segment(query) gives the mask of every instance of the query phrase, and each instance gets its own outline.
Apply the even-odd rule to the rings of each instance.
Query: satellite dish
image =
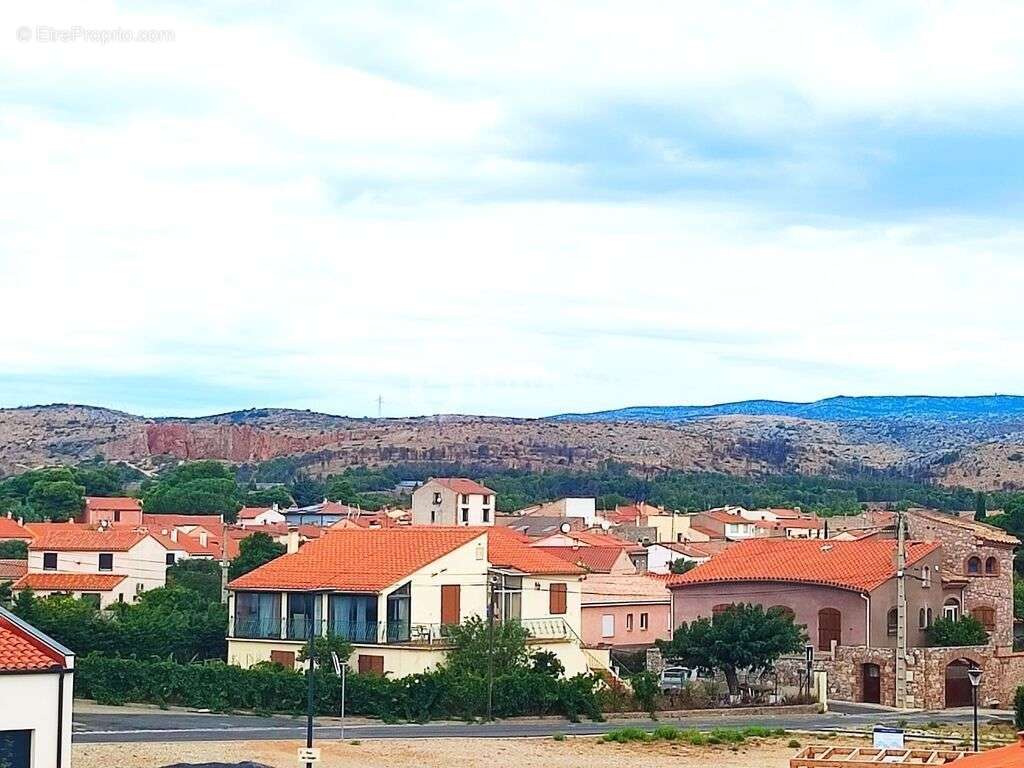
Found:
[[[559,526],[559,530],[564,534],[568,534],[571,530],[571,526],[568,522],[564,522]]]

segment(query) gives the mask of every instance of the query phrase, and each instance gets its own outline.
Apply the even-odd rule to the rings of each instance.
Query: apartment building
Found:
[[[493,526],[495,518],[496,496],[494,491],[472,480],[465,478],[432,478],[416,489],[412,496],[412,525],[469,526]]]

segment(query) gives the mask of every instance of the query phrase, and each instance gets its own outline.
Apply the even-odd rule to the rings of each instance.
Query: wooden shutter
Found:
[[[563,583],[551,583],[549,590],[549,612],[553,615],[563,615],[567,613],[567,584]]]
[[[995,628],[995,610],[990,607],[977,607],[971,610],[972,616],[982,624],[987,632],[992,633]]]
[[[276,650],[271,650],[271,661],[281,665],[288,669],[294,669],[295,663],[295,653],[293,652]]]
[[[461,623],[461,609],[460,605],[461,591],[460,585],[441,585],[441,625],[457,625]]]
[[[358,672],[361,674],[369,674],[384,675],[384,657],[377,655],[370,655],[360,654],[358,657]]]
[[[818,614],[818,623],[819,635],[818,650],[825,651],[831,651],[831,641],[835,640],[837,645],[841,644],[841,612],[836,609],[830,608],[822,608]]]

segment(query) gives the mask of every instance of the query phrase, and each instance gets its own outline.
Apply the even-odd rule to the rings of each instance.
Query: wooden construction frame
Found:
[[[789,761],[790,768],[877,768],[888,765],[909,766],[927,766],[946,765],[974,753],[960,750],[934,749],[885,749],[869,747],[817,746],[812,745],[804,748]]]

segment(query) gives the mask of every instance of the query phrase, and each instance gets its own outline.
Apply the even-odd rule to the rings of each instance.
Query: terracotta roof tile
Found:
[[[1019,736],[1018,741],[1010,745],[970,755],[954,761],[950,765],[956,768],[1024,768],[1024,743]]]
[[[27,560],[5,559],[0,559],[0,582],[19,578],[27,573]]]
[[[938,522],[961,528],[972,533],[980,538],[993,542],[1017,546],[1021,543],[1018,538],[997,527],[971,519],[961,517],[951,514],[920,508],[913,508],[908,511],[908,515],[914,515]]]
[[[150,535],[144,531],[115,528],[103,531],[80,526],[61,526],[59,527],[47,527],[38,534],[29,545],[31,551],[128,551]]]
[[[30,540],[32,536],[31,532],[26,528],[13,519],[5,516],[0,516],[0,540],[8,540],[13,539]]]
[[[531,539],[507,527],[476,528],[476,530],[488,533],[488,560],[493,566],[510,568],[529,574],[573,575],[584,573],[582,569],[554,555],[545,552],[547,548],[531,546]]]
[[[492,495],[496,492],[479,483],[467,478],[433,478],[432,480],[453,491],[459,494],[468,494]]]
[[[324,536],[306,544],[296,553],[282,556],[230,583],[231,589],[265,589],[288,590],[332,589],[362,592],[377,592],[390,586],[437,559],[483,535],[483,530],[472,528],[405,527],[379,530],[348,529],[328,530]]]
[[[140,501],[136,498],[124,497],[85,497],[86,509],[93,510],[128,511],[134,511],[138,512],[142,509]]]
[[[109,591],[113,589],[125,579],[126,575],[110,574],[70,573],[28,573],[12,586],[14,590],[30,589],[40,591]]]
[[[684,587],[688,585],[727,582],[758,581],[792,582],[818,584],[861,592],[873,590],[895,575],[895,540],[868,539],[857,541],[753,539],[735,544],[687,573],[674,576],[668,583],[673,587]],[[931,542],[909,542],[907,546],[907,566],[939,548],[940,544]]]
[[[0,672],[44,670],[62,666],[63,658],[17,626],[0,616]]]
[[[143,525],[167,526],[171,527],[184,526],[196,526],[206,528],[212,532],[219,529],[224,524],[221,515],[152,514],[144,513],[142,520]]]
[[[543,552],[548,553],[593,573],[609,573],[622,556],[626,549],[617,547],[585,547],[542,547]]]
[[[271,507],[243,507],[238,512],[236,517],[240,520],[254,519],[265,512],[270,511]]]

